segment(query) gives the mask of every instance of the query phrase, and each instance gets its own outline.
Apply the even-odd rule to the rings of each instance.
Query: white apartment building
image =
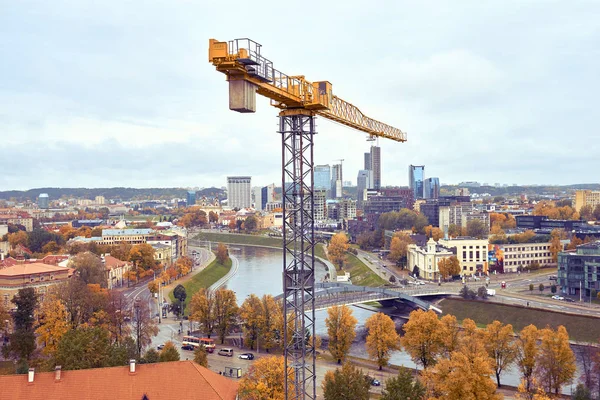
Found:
[[[461,266],[461,275],[472,275],[478,272],[485,274],[488,272],[488,239],[476,239],[468,237],[459,237],[454,239],[440,239],[439,244],[440,244],[448,248],[456,248],[456,254]]]
[[[326,201],[327,189],[315,189],[314,192],[314,221],[322,221],[326,219]]]
[[[407,266],[411,271],[416,266],[419,271],[419,276],[424,279],[433,280],[437,280],[439,276],[438,262],[442,259],[450,257],[454,255],[451,251],[444,247],[439,246],[431,237],[424,248],[413,244],[409,245],[407,251]]]
[[[227,178],[228,197],[227,201],[228,207],[233,209],[236,208],[240,209],[244,208],[248,208],[252,206],[251,183],[251,176],[233,176]]]

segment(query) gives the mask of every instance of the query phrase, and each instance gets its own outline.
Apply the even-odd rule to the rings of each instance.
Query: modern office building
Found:
[[[342,164],[336,164],[332,166],[331,183],[331,198],[341,198],[343,190],[343,177]]]
[[[327,165],[316,165],[314,168],[314,190],[321,189],[325,189],[326,191],[331,190],[331,169],[330,165],[326,164]]]
[[[372,171],[373,188],[378,191],[381,187],[381,150],[379,146],[371,146],[369,153],[364,153],[364,170]]]
[[[191,207],[191,206],[195,205],[196,201],[196,192],[194,191],[187,191],[186,196],[186,203],[187,207]]]
[[[49,207],[49,195],[46,193],[41,193],[38,198],[38,207],[41,209],[48,209]]]
[[[326,190],[324,189],[314,189],[314,221],[322,221],[326,219],[327,214],[326,201],[327,201]]]
[[[252,206],[251,189],[251,176],[233,176],[231,177],[227,177],[228,189],[228,207],[240,209],[250,207]]]
[[[423,165],[420,166],[416,165],[409,165],[409,186],[413,191],[414,199],[422,199],[424,192],[424,170],[425,166]]]
[[[577,190],[575,193],[575,209],[578,213],[583,206],[589,205],[595,208],[600,202],[600,191],[582,190]]]
[[[357,207],[362,210],[363,205],[366,200],[366,194],[367,190],[373,188],[373,176],[372,171],[364,169],[366,170],[359,170],[357,178]]]
[[[364,153],[364,169],[367,170],[371,170],[372,166],[371,161],[371,154],[369,151],[368,153]]]
[[[428,178],[424,180],[424,196],[422,196],[426,199],[437,199],[439,196],[440,187],[439,178],[435,177],[431,177],[433,178]]]
[[[578,246],[575,251],[561,252],[558,255],[558,284],[561,288],[563,292],[573,295],[580,294],[590,295],[592,290],[598,292],[600,288],[598,280],[600,275],[600,241],[596,241]]]

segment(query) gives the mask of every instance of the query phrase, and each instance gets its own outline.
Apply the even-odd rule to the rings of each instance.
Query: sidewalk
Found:
[[[164,298],[169,298],[170,294],[178,284],[182,284],[192,279],[195,275],[199,273],[207,267],[210,263],[214,261],[216,257],[214,253],[210,252],[208,260],[201,265],[196,268],[196,270],[178,279],[163,287],[164,293]],[[201,248],[197,248],[201,251],[205,251],[208,252],[208,250]]]

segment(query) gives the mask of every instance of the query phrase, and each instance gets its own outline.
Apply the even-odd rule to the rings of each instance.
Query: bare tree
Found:
[[[141,358],[142,350],[151,343],[152,337],[158,335],[158,329],[156,321],[150,316],[150,312],[148,304],[143,301],[138,301],[136,298],[133,308],[132,328],[134,338],[136,342],[138,357],[138,359]]]

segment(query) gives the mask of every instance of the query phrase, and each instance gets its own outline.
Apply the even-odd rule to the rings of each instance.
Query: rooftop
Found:
[[[29,275],[33,274],[46,273],[59,272],[68,270],[67,268],[58,266],[45,264],[41,263],[31,263],[27,264],[17,264],[1,269],[0,270],[0,276],[9,277],[14,276]]]
[[[103,229],[102,232],[102,236],[118,236],[139,235],[147,235],[151,234],[152,230],[153,229]]]
[[[0,376],[0,387],[2,387],[2,396],[15,400],[39,400],[51,398],[65,400],[83,400],[87,399],[100,400],[131,399],[139,400],[145,398],[152,400],[158,399],[165,400],[173,399],[182,400],[200,399],[205,400],[236,400],[238,383],[217,374],[191,361],[179,361],[150,364],[135,365],[135,372],[131,374],[129,366],[66,371],[61,371],[59,380],[56,380],[54,372],[34,374],[33,382],[28,383],[28,375],[12,375]]]

